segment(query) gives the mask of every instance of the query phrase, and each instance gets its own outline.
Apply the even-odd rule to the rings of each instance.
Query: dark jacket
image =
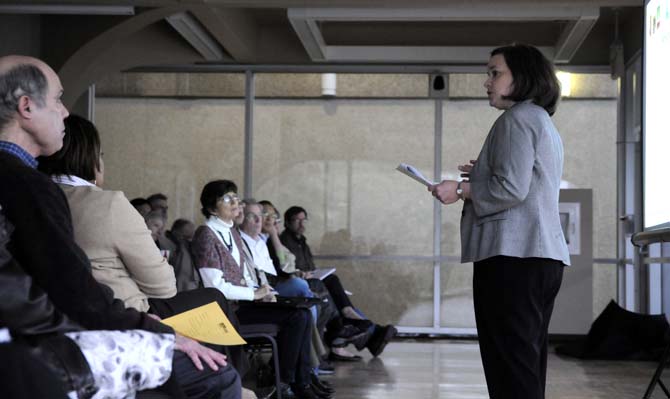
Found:
[[[56,310],[46,295],[40,288],[33,285],[32,280],[22,269],[11,256],[7,248],[13,229],[0,210],[0,327],[7,327],[11,332],[13,336],[29,336],[49,333],[75,331],[81,329],[78,325]]]
[[[315,266],[312,253],[304,235],[298,237],[293,233],[288,230],[284,230],[279,237],[282,244],[296,256],[295,264],[297,269],[304,271],[311,271],[315,270]]]

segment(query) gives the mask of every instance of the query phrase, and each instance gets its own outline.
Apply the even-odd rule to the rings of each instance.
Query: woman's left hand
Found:
[[[453,180],[445,180],[435,185],[431,185],[428,189],[432,194],[432,195],[445,205],[451,204],[458,201],[460,199],[456,193],[458,182]]]

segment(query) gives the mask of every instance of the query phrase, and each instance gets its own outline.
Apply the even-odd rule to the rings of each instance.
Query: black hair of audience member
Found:
[[[260,200],[262,201],[258,201],[258,205],[259,204],[263,206],[270,206],[275,209],[277,209],[271,201],[267,200]]]
[[[271,201],[267,200],[260,200],[262,201],[258,201],[258,204],[262,206],[263,208],[267,207],[271,207],[275,212],[275,219],[278,223],[280,220],[280,214],[278,209]]]
[[[65,128],[65,135],[63,139],[63,145],[61,149],[49,157],[40,157],[39,162],[39,170],[49,175],[63,175],[76,176],[88,181],[96,180],[95,172],[100,170],[100,149],[101,145],[98,130],[91,122],[80,116],[71,114],[64,120]]]
[[[295,216],[301,213],[304,213],[307,218],[308,214],[307,211],[303,208],[299,206],[292,206],[286,210],[284,214],[284,222],[286,223],[290,223],[294,216]]]
[[[168,197],[164,194],[160,193],[156,193],[147,197],[147,201],[151,204],[153,202],[157,200],[163,200],[167,201],[168,199]]]
[[[131,205],[136,208],[139,206],[144,205],[150,205],[148,201],[144,198],[140,197],[138,197],[131,200],[130,201]]]
[[[180,218],[180,219],[175,220],[171,227],[170,231],[171,235],[179,239],[184,239],[190,241],[195,230],[195,226],[193,222],[187,219]],[[187,233],[186,229],[190,226],[192,226],[191,231]]]
[[[535,104],[545,109],[552,116],[560,99],[561,88],[553,66],[537,48],[524,44],[516,43],[511,45],[496,48],[491,52],[491,56],[502,55],[512,75],[513,81],[512,93],[503,98],[516,102],[531,100]]]
[[[185,226],[191,223],[194,223],[189,220],[180,218],[180,219],[175,220],[172,225],[170,230],[174,232],[174,231],[178,231],[182,229]]]
[[[203,189],[201,195],[200,200],[202,207],[200,212],[208,219],[213,213],[212,209],[216,209],[217,201],[227,193],[233,192],[237,193],[238,188],[234,182],[227,180],[215,180],[206,184]]]

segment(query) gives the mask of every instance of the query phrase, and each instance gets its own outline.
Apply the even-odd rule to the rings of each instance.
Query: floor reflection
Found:
[[[471,399],[488,398],[477,341],[402,339],[389,344],[380,358],[372,358],[368,352],[361,353],[364,361],[352,363],[335,362],[336,373],[326,378],[333,383],[337,390],[336,399],[434,399]],[[604,361],[587,361],[556,356],[552,351],[549,360],[547,399],[587,399],[638,398],[642,396],[655,367],[654,362]],[[663,397],[660,388],[654,397]]]

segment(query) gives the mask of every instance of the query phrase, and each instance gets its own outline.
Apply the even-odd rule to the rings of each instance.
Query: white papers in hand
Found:
[[[321,280],[325,279],[327,277],[336,271],[336,268],[321,268],[311,271],[312,275],[312,278],[315,278]]]
[[[257,268],[258,269],[268,274],[275,276],[277,275],[277,273],[272,262],[258,262],[263,264],[255,264]]]
[[[436,183],[431,181],[424,177],[420,171],[414,167],[408,164],[400,163],[395,169],[424,185],[429,186],[436,184]]]

